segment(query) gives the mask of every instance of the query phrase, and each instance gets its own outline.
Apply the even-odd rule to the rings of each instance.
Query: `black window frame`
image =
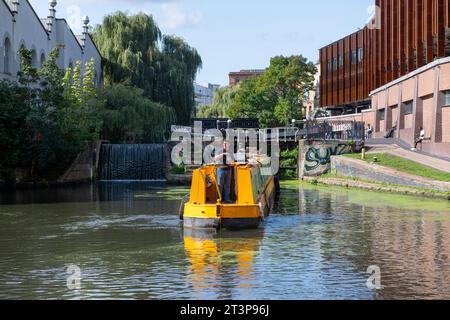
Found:
[[[379,119],[380,121],[384,121],[386,119],[385,115],[386,117],[386,110],[385,108],[383,109],[378,110],[379,114]]]
[[[409,100],[411,101],[407,101],[403,103],[404,113],[406,115],[414,114],[413,113],[414,109],[413,100]]]

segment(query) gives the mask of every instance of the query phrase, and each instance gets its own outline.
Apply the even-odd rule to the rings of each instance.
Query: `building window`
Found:
[[[405,115],[408,115],[413,113],[413,101],[409,101],[404,103],[404,111]]]
[[[438,57],[437,47],[437,43],[438,41],[437,36],[433,36],[433,58],[435,61]]]
[[[38,67],[37,62],[37,55],[36,50],[32,50],[31,55],[31,63],[33,67]]]
[[[422,61],[423,65],[425,65],[427,64],[427,55],[428,53],[427,48],[427,44],[425,41],[423,44],[423,57],[422,55],[423,63]]]
[[[413,65],[414,67],[412,68],[416,69],[417,67],[417,50],[415,47],[414,52],[414,58],[413,56],[414,61]]]
[[[450,56],[450,28],[446,28],[445,45],[445,55],[446,57]]]
[[[445,91],[443,92],[444,96],[444,106],[450,106],[450,90]]]
[[[361,63],[363,60],[363,48],[359,48],[358,51],[358,63]]]
[[[19,68],[20,72],[24,71],[22,70],[23,68],[22,63],[22,59],[19,53],[17,52],[19,64]],[[26,49],[26,47],[23,43],[20,47],[21,50]]]
[[[379,109],[379,117],[380,121],[384,121],[385,119],[385,109],[381,109],[380,111]]]
[[[46,54],[42,53],[40,59],[40,66],[42,67],[44,64],[46,60],[45,55]]]
[[[357,52],[356,49],[353,49],[351,53],[351,63],[352,65],[356,63],[357,56]]]
[[[9,39],[10,38],[6,38],[4,44],[4,73],[11,73],[10,60],[11,62],[11,43]]]
[[[339,69],[342,69],[344,65],[344,60],[342,55],[339,55]]]

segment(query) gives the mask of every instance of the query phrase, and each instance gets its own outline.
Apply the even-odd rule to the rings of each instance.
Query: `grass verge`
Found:
[[[378,161],[375,163],[378,165],[391,168],[399,171],[407,173],[434,180],[441,181],[450,182],[450,173],[444,172],[412,161],[386,153],[380,153],[376,154],[367,154],[365,161],[369,163],[374,163],[374,157],[376,157]],[[349,154],[344,156],[348,157],[361,160],[361,154]]]

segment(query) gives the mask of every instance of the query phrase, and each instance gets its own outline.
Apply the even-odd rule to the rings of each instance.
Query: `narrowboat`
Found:
[[[263,221],[268,217],[274,205],[279,187],[277,178],[272,175],[266,175],[262,173],[263,169],[260,163],[251,164],[213,165],[205,166],[194,171],[192,179],[190,193],[182,202],[180,209],[180,218],[183,222],[185,228],[200,229],[249,229],[258,228]]]

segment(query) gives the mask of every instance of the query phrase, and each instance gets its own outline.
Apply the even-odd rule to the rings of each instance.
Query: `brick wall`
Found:
[[[439,156],[450,157],[450,107],[443,106],[442,92],[450,89],[450,58],[444,58],[433,62],[382,87],[373,91],[371,95],[372,101],[372,114],[376,115],[373,120],[376,130],[374,137],[382,138],[395,122],[400,119],[398,137],[412,147],[420,132],[420,128],[424,127],[426,140],[423,145],[423,151]],[[406,114],[403,108],[399,118],[399,97],[401,109],[408,102],[413,101],[413,114]],[[385,121],[380,119],[379,112],[385,108]]]

